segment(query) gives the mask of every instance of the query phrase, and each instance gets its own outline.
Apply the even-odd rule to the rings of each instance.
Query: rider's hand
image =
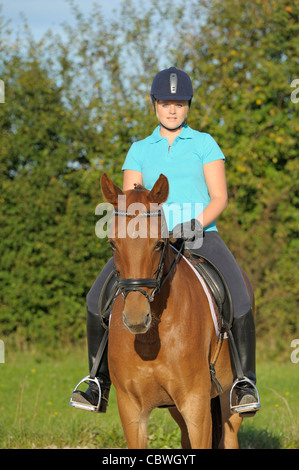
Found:
[[[196,219],[193,219],[190,221],[178,224],[173,228],[173,237],[176,238],[180,238],[188,242],[193,242],[193,241],[203,237],[203,228],[201,223]]]

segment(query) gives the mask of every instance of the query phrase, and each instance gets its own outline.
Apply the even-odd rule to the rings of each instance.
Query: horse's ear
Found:
[[[159,178],[158,178],[149,194],[149,201],[154,203],[158,203],[160,204],[166,201],[169,191],[169,185],[167,177],[162,174],[160,174]]]
[[[102,192],[107,202],[111,203],[113,205],[117,205],[118,201],[118,196],[123,194],[122,190],[117,186],[111,180],[106,173],[104,173],[101,178],[101,184]]]

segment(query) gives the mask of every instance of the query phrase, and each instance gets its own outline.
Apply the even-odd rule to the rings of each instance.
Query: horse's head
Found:
[[[150,304],[159,289],[163,270],[166,242],[161,204],[167,200],[169,190],[168,179],[161,174],[150,192],[141,186],[136,186],[134,190],[123,191],[113,183],[107,175],[103,174],[101,180],[102,191],[105,199],[114,206],[114,214],[109,241],[113,251],[115,266],[119,274],[119,287],[122,292],[124,300],[123,319],[125,326],[134,334],[146,333],[150,327],[152,319]]]

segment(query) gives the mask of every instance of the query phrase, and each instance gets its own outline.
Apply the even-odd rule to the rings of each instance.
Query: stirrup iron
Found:
[[[230,391],[230,410],[232,414],[237,413],[244,414],[252,412],[255,412],[259,410],[261,406],[260,400],[259,393],[256,386],[253,381],[248,378],[244,376],[241,380],[237,378],[234,382]],[[251,404],[235,405],[232,404],[232,394],[234,389],[239,383],[243,383],[244,382],[248,382],[253,388],[255,392],[257,400],[257,402]]]
[[[73,392],[72,396],[70,400],[69,405],[76,408],[93,412],[99,412],[99,411],[101,400],[102,393],[101,392],[101,387],[99,381],[97,377],[93,377],[93,378],[89,375],[85,377],[76,385],[76,386]],[[90,382],[94,382],[97,386],[98,388],[99,396],[97,405],[90,405],[72,400],[73,394],[77,391],[79,387],[82,383],[86,383],[89,386]]]

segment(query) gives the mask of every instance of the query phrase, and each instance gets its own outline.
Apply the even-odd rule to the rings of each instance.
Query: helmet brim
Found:
[[[168,94],[170,95],[151,95],[152,99],[158,100],[173,101],[190,101],[192,98],[192,96],[180,95],[172,95]]]

